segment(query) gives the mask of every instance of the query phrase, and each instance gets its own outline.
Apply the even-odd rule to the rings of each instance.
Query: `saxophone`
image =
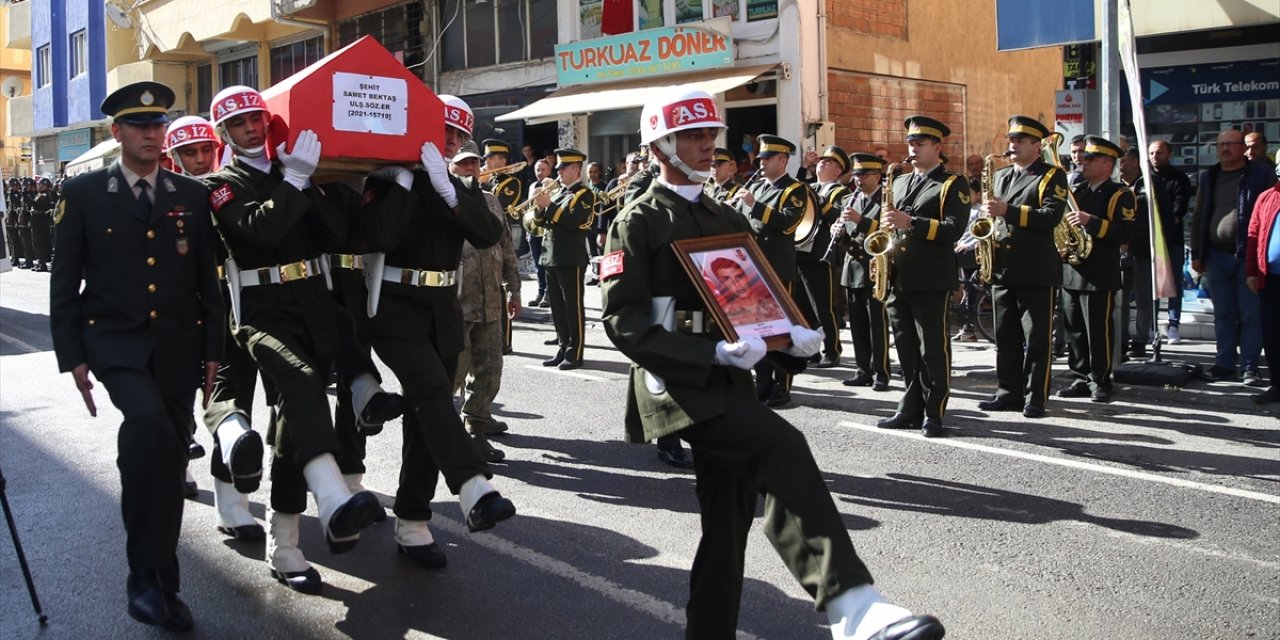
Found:
[[[1081,225],[1070,225],[1065,214],[1054,229],[1053,234],[1055,245],[1061,258],[1069,264],[1078,265],[1089,257],[1092,250],[1093,240]],[[1064,134],[1055,131],[1045,138],[1045,143],[1042,147],[1042,153],[1058,170],[1066,171],[1056,150]],[[1080,211],[1079,205],[1069,185],[1067,191],[1068,211]]]
[[[993,263],[995,244],[1009,234],[1004,218],[993,218],[986,216],[979,216],[969,227],[969,234],[979,241],[975,249],[975,255],[978,266],[978,274],[983,283],[990,283],[993,273]],[[994,154],[989,154],[985,157],[980,182],[980,202],[984,203],[994,198],[992,185],[994,176],[993,166]],[[1006,151],[998,156],[1002,158],[1010,157],[1013,152]]]
[[[889,230],[881,229],[867,235],[863,242],[863,248],[871,257],[869,268],[869,277],[873,285],[872,297],[882,303],[887,299],[890,271],[890,262],[889,257],[897,242],[897,235]],[[893,198],[892,183],[900,163],[892,163],[885,172],[888,177],[882,192],[881,212],[892,209],[894,203]]]

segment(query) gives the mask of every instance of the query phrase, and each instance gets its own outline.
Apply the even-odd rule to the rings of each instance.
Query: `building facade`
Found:
[[[29,11],[19,11],[18,22],[13,19],[10,5],[0,6],[0,37],[3,41],[0,45],[0,136],[0,178],[32,175],[31,162],[31,146],[29,138],[13,133],[31,130],[30,114],[31,78],[32,59],[30,49],[30,34]],[[27,122],[15,121],[15,113],[20,117],[26,114]],[[28,106],[25,110],[19,107],[24,103]]]

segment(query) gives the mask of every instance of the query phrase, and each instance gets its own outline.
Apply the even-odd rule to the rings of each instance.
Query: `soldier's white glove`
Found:
[[[283,142],[276,147],[277,156],[280,160],[284,168],[284,180],[300,190],[310,186],[310,179],[318,164],[321,154],[321,144],[316,133],[311,130],[303,130],[299,134],[294,144],[292,153],[287,153]]]
[[[750,371],[766,354],[767,348],[763,340],[753,336],[731,343],[722,340],[717,343],[715,351],[715,363],[723,366],[734,367]]]
[[[370,177],[387,181],[394,182],[406,190],[410,190],[413,182],[413,175],[407,168],[396,165],[390,165],[373,171],[369,175]]]
[[[449,207],[454,208],[458,206],[458,200],[455,189],[450,179],[450,174],[446,163],[436,146],[430,142],[425,142],[421,150],[421,161],[434,189],[443,199]]]
[[[798,325],[793,325],[790,329],[790,336],[792,345],[781,351],[790,355],[803,358],[808,358],[818,353],[823,345],[825,334],[821,327],[817,330],[811,330]]]

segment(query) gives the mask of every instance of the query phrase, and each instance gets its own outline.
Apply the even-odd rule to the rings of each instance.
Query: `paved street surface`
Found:
[[[953,390],[946,422],[953,437],[927,441],[914,433],[875,430],[875,420],[890,415],[903,385],[883,394],[839,385],[850,369],[819,370],[796,378],[795,405],[783,414],[805,432],[856,545],[887,595],[905,606],[940,616],[959,640],[1103,638],[1280,638],[1280,426],[1275,405],[1261,413],[1238,383],[1194,383],[1183,389],[1118,386],[1113,404],[1053,399],[1046,419],[1026,421],[1017,413],[986,414],[975,407],[994,390],[994,349],[982,343],[955,346]],[[518,505],[519,515],[488,533],[467,534],[455,499],[441,486],[432,528],[450,557],[446,570],[424,570],[395,555],[392,520],[369,529],[351,554],[329,555],[313,510],[304,518],[303,549],[327,582],[320,596],[297,595],[270,579],[263,561],[264,545],[230,542],[216,532],[207,458],[192,463],[202,493],[187,504],[181,548],[183,595],[196,614],[195,638],[655,639],[683,637],[683,610],[699,526],[692,474],[663,467],[652,448],[621,442],[626,365],[599,325],[599,289],[588,287],[588,366],[566,373],[538,365],[554,349],[541,344],[551,333],[547,309],[525,310],[506,369],[499,416],[511,425],[511,434],[496,440],[510,463],[497,466],[495,484]],[[0,638],[148,638],[168,635],[136,624],[125,614],[125,562],[114,456],[118,416],[101,386],[95,392],[100,416],[90,420],[68,375],[58,375],[48,331],[47,275],[15,270],[0,277],[0,468],[50,626],[38,629],[7,531],[0,532]],[[829,636],[824,621],[758,530],[750,540],[739,637],[814,640]],[[370,442],[367,484],[389,505],[396,487],[401,439],[398,421]],[[1194,342],[1171,348],[1173,358],[1208,363],[1213,344]],[[255,516],[264,517],[265,487],[253,496]]]

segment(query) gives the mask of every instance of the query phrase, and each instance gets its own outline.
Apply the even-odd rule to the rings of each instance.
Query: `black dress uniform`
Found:
[[[762,252],[789,293],[793,292],[794,284],[798,278],[795,238],[796,231],[802,222],[810,193],[806,185],[788,174],[784,173],[772,182],[759,173],[758,179],[742,187],[754,196],[755,204],[749,208],[739,199],[738,208],[746,216]],[[762,360],[756,367],[756,389],[760,400],[771,406],[781,406],[790,402],[791,373],[776,366],[772,361]],[[777,136],[759,135],[759,157],[767,157],[778,154],[792,154],[796,148],[794,144]]]
[[[261,283],[240,289],[240,323],[233,334],[238,344],[245,348],[278,397],[277,413],[267,435],[277,452],[272,461],[271,509],[284,514],[299,514],[306,510],[308,486],[302,470],[311,459],[326,453],[338,456],[342,450],[335,433],[326,390],[338,341],[333,306],[319,263],[322,245],[341,244],[348,232],[348,218],[313,185],[301,190],[283,180],[279,167],[272,165],[267,173],[238,157],[207,179],[215,222],[243,279],[252,273]],[[362,505],[347,518],[358,516],[356,525],[363,527],[366,508]]]
[[[1108,178],[1094,187],[1083,181],[1075,186],[1074,195],[1080,209],[1094,216],[1084,229],[1093,239],[1091,254],[1078,265],[1062,264],[1063,282],[1063,308],[1066,338],[1070,351],[1069,365],[1072,375],[1072,384],[1058,393],[1064,397],[1090,396],[1097,401],[1109,400],[1113,367],[1112,354],[1117,337],[1112,314],[1115,302],[1115,292],[1121,289],[1120,247],[1131,240],[1136,216],[1136,201],[1131,191]],[[1087,136],[1085,154],[1119,158],[1121,154],[1119,147],[1100,137]]]
[[[997,171],[992,178],[994,197],[1009,204],[1004,219],[1009,235],[995,242],[992,260],[992,294],[995,318],[998,390],[993,399],[980,404],[980,408],[1022,410],[1031,417],[1042,414],[1048,394],[1051,375],[1053,321],[1058,288],[1063,281],[1053,235],[1065,209],[1068,186],[1065,173],[1039,158],[1024,169],[1012,165]],[[1050,133],[1043,124],[1024,116],[1013,116],[1009,121],[1009,136],[1022,135],[1042,139]]]
[[[711,197],[721,202],[729,203],[743,185],[733,176],[721,184],[712,176],[705,185],[704,192]],[[726,148],[715,148],[713,165],[719,165],[725,162],[734,161],[734,157]]]
[[[428,521],[433,513],[430,506],[441,473],[450,491],[457,495],[465,482],[479,475],[488,478],[493,475],[474,447],[451,400],[458,357],[464,345],[463,318],[455,286],[464,240],[481,249],[494,245],[506,231],[504,223],[490,213],[478,186],[468,187],[454,175],[449,177],[459,201],[456,212],[436,191],[427,172],[415,171],[410,190],[374,177],[365,180],[365,231],[370,250],[385,253],[386,267],[376,313],[369,323],[371,344],[379,357],[397,375],[410,408],[403,416],[402,468],[393,510],[401,520]]]
[[[859,559],[801,432],[755,400],[748,372],[715,364],[715,347],[721,336],[711,327],[692,327],[698,333],[668,332],[650,318],[653,298],[671,296],[680,312],[706,311],[698,293],[670,247],[676,240],[744,232],[751,228],[740,214],[710,197],[692,203],[657,183],[639,199],[626,207],[609,231],[602,268],[603,317],[608,338],[632,361],[626,409],[626,439],[638,443],[673,434],[692,444],[703,535],[693,564],[687,614],[686,638],[718,640],[735,637],[742,586],[745,549],[758,494],[765,496],[765,534],[803,587],[813,596],[819,609],[846,590],[873,581],[868,570]],[[660,377],[666,390],[655,395],[646,383],[646,373]]]
[[[33,255],[31,259],[35,261],[34,271],[46,271],[52,257],[52,237],[53,211],[55,204],[54,195],[52,191],[52,182],[47,178],[40,178],[37,186],[38,190],[30,202],[30,222],[31,244]]]
[[[513,249],[518,252],[524,231],[520,214],[512,214],[513,208],[525,197],[522,181],[515,175],[498,173],[493,175],[484,188],[495,196],[506,215],[506,221],[511,238]],[[483,141],[484,158],[500,155],[506,158],[510,158],[510,146],[501,140],[488,139]],[[512,319],[505,313],[500,315],[504,342],[504,353],[511,351],[512,339]]]
[[[938,164],[927,175],[911,173],[895,178],[893,185],[895,209],[912,215],[911,228],[899,238],[893,251],[888,310],[906,388],[895,417],[879,424],[885,427],[921,426],[927,436],[942,435],[941,424],[949,394],[951,356],[948,323],[949,297],[957,282],[957,265],[953,246],[962,234],[969,216],[970,198],[967,181]],[[949,134],[949,129],[936,120],[915,116],[907,120],[908,136],[927,135],[939,140]]]
[[[548,298],[559,343],[558,355],[542,364],[567,369],[580,367],[583,360],[585,323],[584,290],[584,272],[589,260],[585,242],[587,233],[593,226],[596,197],[595,191],[579,181],[563,188],[547,209],[535,211],[535,217],[544,229],[543,248],[540,264],[546,268]],[[584,162],[585,156],[574,149],[557,149],[558,169],[567,164]]]
[[[344,475],[365,474],[366,438],[381,432],[383,423],[401,415],[404,410],[403,398],[396,394],[378,390],[368,399],[358,417],[353,401],[353,385],[360,376],[367,375],[380,384],[383,378],[373,360],[368,338],[369,334],[368,297],[365,278],[365,254],[369,253],[364,231],[363,194],[344,182],[322,184],[321,189],[325,198],[348,218],[348,233],[341,244],[321,246],[329,263],[338,341],[334,362],[337,379],[334,424],[341,451],[336,457],[339,468]]]
[[[50,285],[51,328],[59,369],[66,372],[86,363],[125,418],[119,430],[117,464],[121,477],[121,509],[127,537],[129,612],[136,619],[182,632],[192,626],[190,612],[176,595],[180,588],[177,550],[184,503],[183,479],[196,390],[203,378],[204,365],[222,358],[224,310],[215,267],[215,234],[203,184],[160,168],[147,176],[137,176],[120,162],[68,181],[58,211],[57,254]],[[174,94],[162,84],[145,82],[127,85],[105,98],[101,108],[121,127],[161,125]]]
[[[873,298],[869,267],[870,257],[863,245],[866,236],[880,229],[880,209],[883,191],[879,188],[869,196],[859,189],[847,202],[861,217],[857,223],[847,222],[841,225],[836,240],[835,258],[839,259],[841,286],[845,289],[856,369],[855,375],[843,382],[848,386],[871,386],[879,391],[886,390],[890,381],[888,319],[884,303]],[[884,161],[875,155],[858,153],[851,158],[855,174],[868,172],[883,173]]]
[[[796,297],[799,308],[811,327],[821,327],[824,332],[824,345],[821,359],[818,364],[820,368],[837,366],[842,349],[839,337],[839,322],[836,316],[836,292],[831,264],[822,260],[831,243],[830,227],[839,219],[844,203],[852,194],[848,187],[836,181],[829,183],[820,183],[810,197],[816,197],[817,217],[815,231],[807,242],[798,245],[796,250],[798,275],[802,289]],[[842,174],[850,170],[850,159],[844,150],[836,146],[828,146],[821,157],[830,159],[840,165]]]

